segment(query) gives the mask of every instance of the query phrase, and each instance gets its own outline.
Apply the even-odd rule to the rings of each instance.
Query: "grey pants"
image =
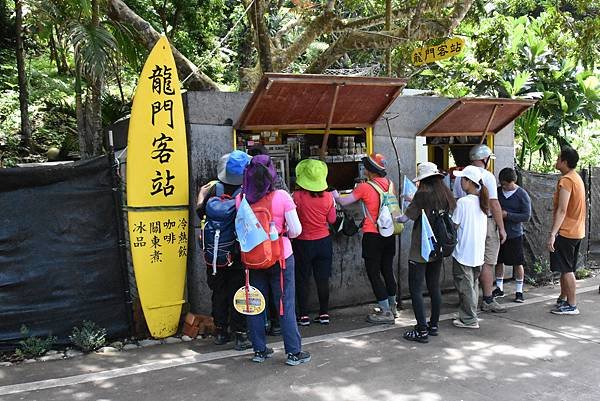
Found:
[[[481,270],[481,266],[472,267],[463,265],[461,264],[453,258],[453,275],[454,283],[459,295],[459,319],[465,324],[473,324],[477,322],[478,288],[479,288],[478,281]]]

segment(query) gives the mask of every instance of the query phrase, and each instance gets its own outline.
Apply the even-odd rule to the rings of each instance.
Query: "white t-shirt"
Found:
[[[482,180],[484,185],[488,190],[489,195],[489,199],[498,199],[497,192],[497,185],[495,177],[492,173],[485,169],[481,167],[479,167],[482,173]],[[454,182],[453,187],[453,193],[455,198],[459,199],[465,196],[466,194],[462,189],[461,185],[461,181],[460,177],[457,177]]]
[[[480,266],[484,263],[485,244],[487,231],[487,215],[480,210],[478,195],[466,195],[458,200],[456,208],[453,213],[452,220],[458,225],[457,232],[458,242],[452,255],[460,264],[473,267]]]
[[[510,198],[518,189],[518,186],[516,189],[509,191],[502,190],[503,194],[506,199]]]

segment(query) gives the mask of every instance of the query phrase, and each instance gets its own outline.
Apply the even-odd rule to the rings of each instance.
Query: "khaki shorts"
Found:
[[[485,246],[484,260],[484,264],[492,265],[496,265],[498,257],[500,246],[500,240],[497,225],[493,217],[488,217],[487,223],[487,232]]]

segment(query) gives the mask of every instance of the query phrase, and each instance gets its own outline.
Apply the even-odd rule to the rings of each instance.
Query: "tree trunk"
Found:
[[[80,68],[78,62],[76,62],[75,75],[75,92],[76,108],[77,128],[79,143],[79,151],[82,159],[89,158],[91,155],[90,149],[92,148],[92,141],[90,136],[90,132],[87,128],[87,114],[85,110],[85,105],[83,99],[83,94]]]
[[[258,51],[260,64],[262,72],[272,72],[273,68],[271,50],[271,41],[265,19],[265,12],[266,6],[264,0],[255,0],[253,7],[249,11],[248,15],[255,29],[256,35],[256,48]]]
[[[160,34],[146,21],[134,12],[121,0],[109,0],[109,18],[119,22],[131,25],[134,30],[138,35],[138,39],[145,45],[148,50],[151,50],[160,37]],[[190,76],[186,84],[189,89],[194,90],[220,91],[218,85],[202,72],[198,70],[197,66],[180,53],[172,44],[171,46],[178,71],[180,79],[184,79]]]
[[[87,114],[86,120],[89,124],[90,131],[89,133],[91,140],[91,148],[87,149],[86,156],[91,157],[102,154],[103,135],[102,118],[102,93],[104,77],[101,74],[100,76],[90,77],[88,82],[89,88],[88,95],[90,91],[92,96],[88,96],[89,105],[89,108],[86,108]],[[99,9],[98,0],[92,0],[91,3],[92,9],[91,22],[94,29],[99,29]]]
[[[16,40],[17,44],[16,53],[18,74],[19,94],[21,125],[21,145],[25,147],[31,147],[32,143],[31,138],[31,126],[28,113],[28,98],[29,96],[27,79],[25,69],[25,56],[23,36],[23,25],[22,4],[22,0],[15,0],[16,26]]]

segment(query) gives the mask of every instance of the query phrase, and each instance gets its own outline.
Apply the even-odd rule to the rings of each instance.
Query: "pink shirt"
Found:
[[[282,234],[285,224],[285,213],[292,210],[296,209],[296,206],[291,196],[285,190],[276,190],[273,196],[272,200],[271,215],[277,229],[278,233]],[[290,240],[287,236],[283,236],[283,248],[284,256],[286,259],[293,254],[292,248]],[[242,198],[239,195],[236,199],[236,205],[238,208]]]
[[[312,196],[308,191],[300,190],[293,193],[292,197],[296,205],[298,214],[302,227],[302,232],[297,238],[301,240],[317,240],[329,236],[329,230],[328,223],[334,223],[336,219],[336,213],[335,204],[331,192],[323,192],[323,196],[319,197]]]

